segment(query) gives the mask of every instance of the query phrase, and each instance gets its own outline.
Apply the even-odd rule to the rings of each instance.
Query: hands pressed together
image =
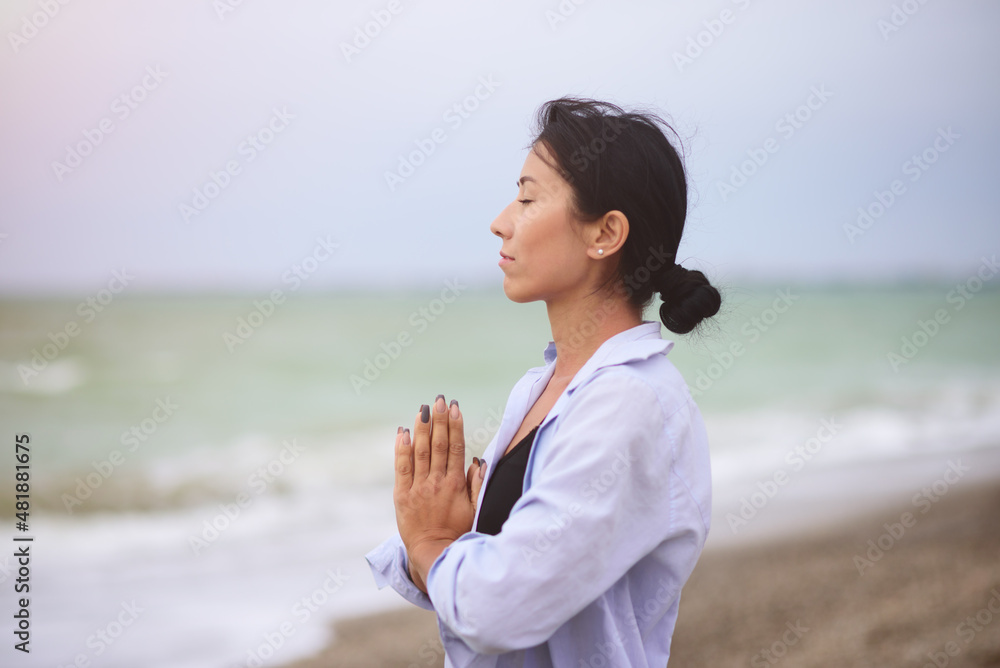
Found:
[[[425,578],[430,567],[443,550],[460,536],[472,529],[478,496],[485,476],[485,463],[476,458],[466,471],[463,418],[457,402],[453,399],[449,408],[443,395],[439,395],[432,406],[423,405],[416,416],[413,431],[399,427],[395,442],[395,479],[393,497],[398,529],[409,559],[410,576],[417,587],[426,592]]]

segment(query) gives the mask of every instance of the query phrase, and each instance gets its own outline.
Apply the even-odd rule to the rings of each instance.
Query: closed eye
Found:
[[[534,200],[525,199],[523,200],[518,200],[520,203],[525,204],[532,202]]]

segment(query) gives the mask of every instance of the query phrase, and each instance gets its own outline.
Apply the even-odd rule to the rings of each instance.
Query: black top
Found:
[[[476,528],[478,532],[494,535],[499,533],[513,506],[522,494],[523,484],[528,458],[538,426],[536,426],[508,452],[496,461],[484,494]]]

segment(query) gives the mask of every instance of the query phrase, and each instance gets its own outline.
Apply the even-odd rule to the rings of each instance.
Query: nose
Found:
[[[503,209],[490,225],[490,231],[502,239],[506,239],[510,237],[511,228],[509,216],[509,210],[511,205],[510,204]]]

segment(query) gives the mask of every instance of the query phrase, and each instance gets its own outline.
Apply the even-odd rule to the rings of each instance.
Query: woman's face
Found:
[[[510,300],[521,303],[542,300],[548,302],[571,296],[586,287],[588,271],[587,245],[581,237],[571,209],[572,190],[569,184],[539,156],[539,152],[551,161],[544,144],[538,143],[529,153],[520,172],[517,197],[496,217],[489,229],[502,239],[500,267],[504,273],[503,291]]]

